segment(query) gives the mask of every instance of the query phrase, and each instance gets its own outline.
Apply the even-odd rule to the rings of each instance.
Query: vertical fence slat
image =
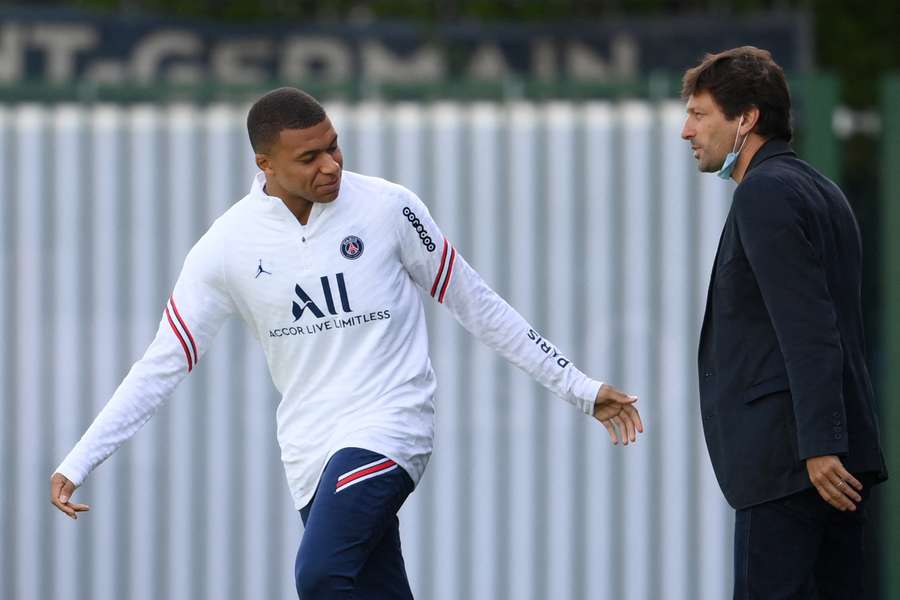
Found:
[[[572,238],[575,225],[574,200],[576,164],[574,138],[575,124],[573,107],[567,103],[552,103],[543,115],[547,127],[546,156],[547,173],[542,197],[537,200],[545,205],[546,264],[541,286],[547,313],[546,330],[540,332],[555,344],[571,360],[575,344],[573,291],[576,279],[582,275],[575,270],[573,252],[585,246]],[[573,442],[575,431],[584,415],[545,391],[541,400],[547,404],[547,443],[543,450],[547,457],[546,490],[547,501],[545,518],[547,524],[545,597],[574,597],[576,584],[571,575],[571,567],[576,561],[576,549],[572,543],[578,515],[573,514],[574,496],[577,492],[576,457]]]
[[[587,298],[587,313],[584,319],[587,346],[584,367],[588,374],[614,386],[622,386],[621,382],[613,381],[614,356],[620,352],[620,345],[613,334],[615,320],[613,294],[618,283],[614,278],[614,264],[620,250],[613,244],[614,218],[613,204],[618,201],[612,189],[615,115],[609,103],[592,103],[585,108],[582,125],[586,130],[585,154],[586,226],[590,238],[584,240],[591,258],[587,263],[584,294]],[[584,598],[603,598],[610,594],[610,586],[620,565],[620,550],[614,546],[611,532],[617,516],[614,512],[613,463],[620,448],[613,447],[604,429],[599,423],[589,429],[584,450],[587,458],[586,488],[584,492],[588,500],[585,513],[575,518],[584,519],[586,532],[586,546],[583,569],[586,575]]]
[[[153,106],[143,106],[132,111],[130,122],[130,188],[122,199],[131,205],[131,221],[128,227],[131,246],[131,262],[128,275],[130,330],[129,363],[141,357],[155,335],[166,295],[157,289],[155,275],[161,251],[156,233],[159,212],[157,206],[160,196],[157,153],[159,114]],[[160,422],[154,419],[150,421],[132,441],[129,448],[132,461],[129,466],[130,492],[118,498],[131,525],[128,555],[130,562],[128,596],[137,600],[148,600],[159,596],[157,587],[159,568],[156,562],[157,535],[160,512],[155,497],[158,490],[156,436]]]
[[[46,248],[48,233],[44,229],[44,212],[50,208],[45,204],[48,191],[43,174],[44,167],[46,113],[41,107],[24,105],[16,115],[17,151],[22,159],[13,185],[18,205],[14,270],[17,283],[10,290],[17,296],[15,326],[16,351],[15,355],[17,412],[15,478],[10,482],[14,488],[15,498],[11,513],[15,515],[14,594],[19,598],[40,597],[44,591],[41,565],[45,564],[41,549],[47,547],[43,542],[48,514],[44,508],[46,475],[42,460],[43,434],[42,421],[50,416],[44,412],[43,400],[49,379],[43,375],[47,366],[46,348],[43,342],[47,333],[43,325],[48,319],[42,308],[47,291],[44,272],[48,269]]]
[[[472,492],[469,496],[472,529],[470,537],[468,554],[472,576],[472,597],[497,597],[499,589],[498,578],[497,528],[500,516],[500,492],[496,483],[497,475],[500,471],[497,464],[497,430],[505,420],[499,410],[500,402],[496,395],[498,359],[495,353],[482,344],[476,343],[467,365],[471,373],[466,394],[470,397],[469,424],[472,450],[470,467]],[[489,285],[495,286],[498,279],[496,258],[498,241],[499,168],[498,129],[500,115],[494,106],[481,104],[474,107],[467,120],[472,132],[470,158],[471,186],[465,194],[469,202],[471,237],[471,253],[468,258]]]
[[[900,477],[897,472],[900,461],[900,371],[897,367],[900,362],[900,235],[900,148],[900,76],[885,77],[882,88],[882,198],[881,205],[884,211],[882,237],[884,262],[882,279],[884,283],[882,342],[884,346],[882,368],[884,374],[879,405],[882,415],[882,441],[891,477],[885,485],[883,517],[885,521],[882,569],[884,580],[883,598],[900,598],[900,536],[900,512],[896,509],[900,504]]]
[[[668,600],[689,600],[689,569],[691,553],[689,521],[691,492],[689,458],[691,424],[698,405],[691,386],[696,333],[692,322],[691,291],[684,283],[690,281],[690,217],[689,204],[698,200],[689,196],[689,169],[693,169],[686,143],[678,137],[684,118],[684,108],[679,102],[665,106],[662,112],[661,141],[663,159],[660,178],[664,186],[661,200],[662,252],[659,258],[664,265],[658,285],[661,304],[659,391],[657,422],[661,448],[661,480],[659,486],[666,500],[659,507],[659,516],[661,552],[660,578]]]
[[[188,377],[174,394],[167,415],[170,420],[168,443],[169,447],[169,460],[167,468],[169,483],[168,545],[165,552],[168,562],[168,588],[162,593],[169,598],[190,597],[197,568],[193,563],[193,549],[198,543],[191,512],[192,477],[193,459],[198,450],[192,430],[193,414],[200,404],[197,377]],[[186,254],[196,240],[197,233],[200,227],[196,220],[197,211],[191,209],[201,201],[194,195],[197,175],[192,165],[199,153],[198,140],[198,112],[191,106],[183,105],[170,108],[166,120],[166,147],[170,161],[169,187],[160,199],[168,201],[170,243],[167,251],[162,253],[161,259],[166,261],[168,291],[170,294]]]
[[[233,324],[226,324],[218,334],[209,352],[198,364],[198,374],[204,375],[201,417],[206,429],[206,478],[202,494],[206,511],[206,545],[201,549],[206,562],[206,589],[209,598],[228,598],[233,593],[237,566],[233,543],[238,521],[244,515],[239,496],[233,493],[234,475],[231,470],[236,429],[235,416],[245,399],[234,388],[229,374],[234,373],[233,349],[240,344],[237,331]],[[237,118],[228,106],[213,106],[206,114],[205,131],[206,185],[207,195],[200,200],[206,204],[206,228],[239,198],[232,188],[226,165],[232,165],[240,155],[230,142],[230,132]]]
[[[12,383],[13,351],[11,342],[13,325],[12,302],[7,288],[2,288],[0,295],[0,342],[0,414],[7,416],[0,425],[0,464],[11,464],[17,451],[14,418],[16,397]],[[12,241],[14,196],[11,192],[11,168],[7,151],[11,143],[11,116],[8,108],[0,107],[0,278],[4,281],[11,281],[15,270],[13,263],[15,250]],[[12,597],[12,579],[13,557],[11,551],[13,536],[13,520],[0,518],[0,596]],[[0,514],[12,514],[12,486],[1,486],[0,491]]]
[[[92,325],[93,347],[91,385],[91,420],[106,403],[124,374],[125,360],[119,333],[126,323],[120,313],[119,293],[125,286],[121,280],[128,274],[121,267],[119,240],[122,223],[122,193],[121,184],[124,117],[121,110],[111,106],[99,106],[91,113],[91,177],[94,196],[92,264],[96,275],[93,279],[93,305],[89,312]],[[121,597],[123,563],[126,558],[120,550],[120,539],[116,532],[119,512],[123,509],[117,499],[120,482],[119,465],[122,457],[114,456],[87,481],[83,494],[91,494],[84,499],[92,505],[92,517],[89,521],[92,559],[90,597],[100,600],[111,600]]]
[[[650,136],[652,115],[649,106],[643,103],[629,102],[622,106],[625,175],[623,195],[624,223],[624,242],[620,250],[624,258],[621,287],[623,292],[622,315],[624,326],[621,342],[624,364],[624,388],[644,399],[644,411],[653,406],[650,356],[654,345],[650,329],[651,295],[650,282],[653,238],[651,229],[650,198],[650,183],[645,167],[651,155]],[[649,578],[642,575],[651,561],[651,540],[656,537],[650,529],[651,503],[649,496],[650,445],[653,440],[641,439],[636,446],[620,449],[623,466],[624,550],[628,557],[623,571],[628,595],[639,600],[649,600]],[[656,422],[649,413],[648,420],[660,428],[668,425]]]
[[[459,355],[460,335],[459,327],[444,309],[433,312],[431,346],[432,357],[438,380],[438,391],[436,395],[436,428],[435,453],[429,468],[435,491],[435,514],[439,516],[432,525],[435,562],[439,567],[430,579],[430,589],[416,590],[421,596],[442,600],[451,600],[462,597],[467,582],[462,581],[464,553],[459,550],[465,542],[464,532],[460,531],[461,519],[460,503],[463,478],[462,467],[453,451],[458,445],[464,420],[459,401],[464,389],[460,384],[464,377],[457,365]],[[459,166],[462,149],[461,130],[463,117],[458,106],[448,103],[435,106],[429,116],[432,120],[433,134],[434,189],[433,198],[425,199],[435,220],[451,243],[456,243],[457,235],[464,226],[459,220],[458,205],[461,192]]]
[[[508,393],[516,407],[509,416],[510,428],[510,468],[516,475],[510,479],[508,524],[510,535],[506,548],[509,564],[507,580],[507,597],[512,599],[531,600],[538,598],[535,574],[538,568],[536,535],[541,519],[534,503],[527,500],[534,497],[538,485],[535,467],[539,450],[535,443],[535,432],[540,425],[537,418],[538,388],[523,372],[515,371],[511,374]],[[536,188],[536,179],[531,168],[537,156],[539,116],[533,105],[522,103],[510,107],[508,144],[510,181],[507,213],[510,226],[503,268],[509,268],[510,292],[508,300],[529,322],[534,320],[537,310],[535,298],[538,288],[537,274],[534,268],[537,250],[534,242],[539,228],[536,203],[542,200]]]
[[[55,366],[53,411],[55,419],[51,462],[55,464],[78,439],[83,418],[80,413],[82,383],[86,355],[80,352],[83,341],[80,337],[79,325],[84,319],[86,307],[82,306],[80,289],[90,257],[81,255],[79,240],[83,228],[82,219],[89,218],[81,196],[84,158],[79,140],[84,128],[83,111],[76,106],[61,106],[53,114],[54,144],[53,159],[57,166],[53,183],[55,200],[53,208],[57,216],[54,230],[55,292],[54,296],[55,330],[58,339],[53,349],[53,362]],[[54,561],[53,595],[80,598],[83,592],[82,578],[78,563],[71,558],[79,555],[79,529],[59,514],[51,514]]]

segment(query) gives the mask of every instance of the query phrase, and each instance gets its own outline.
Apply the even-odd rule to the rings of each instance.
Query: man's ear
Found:
[[[751,106],[744,114],[744,118],[739,133],[741,135],[745,135],[751,132],[757,124],[760,116],[760,112],[759,108],[755,106]]]
[[[255,156],[255,161],[260,170],[264,172],[267,175],[272,175],[273,173],[271,161],[270,157],[266,154],[258,153]]]

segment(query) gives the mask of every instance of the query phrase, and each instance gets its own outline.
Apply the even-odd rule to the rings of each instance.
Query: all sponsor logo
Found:
[[[295,323],[301,319],[307,310],[317,318],[324,318],[325,314],[320,307],[300,285],[295,284],[295,293],[299,301],[295,300],[292,303],[292,311]],[[336,307],[329,275],[321,276],[320,280],[325,306],[329,314],[334,316],[339,314]],[[339,300],[342,311],[346,313],[352,313],[343,273],[337,273],[335,277]]]
[[[294,289],[295,298],[292,302],[293,326],[285,327],[278,327],[269,330],[269,337],[276,338],[299,336],[310,336],[342,329],[365,325],[391,319],[390,309],[385,309],[356,314],[351,307],[344,273],[337,273],[333,276],[328,275],[320,277],[321,295],[317,289],[310,293],[297,283]],[[307,318],[308,313],[312,315],[312,319]]]

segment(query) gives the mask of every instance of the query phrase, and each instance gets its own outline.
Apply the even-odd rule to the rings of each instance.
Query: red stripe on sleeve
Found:
[[[439,303],[443,303],[446,292],[452,275],[452,271],[455,260],[456,253],[455,248],[452,248],[451,254],[448,265],[447,274],[442,287],[438,301]]]
[[[174,297],[170,295],[170,301],[174,310],[176,317],[184,330],[187,334],[190,341],[193,352],[194,364],[196,364],[199,362],[196,344],[191,332],[184,321],[181,317],[174,301]]]
[[[431,296],[434,297],[443,271],[447,254],[448,242],[446,238],[444,240],[442,255],[439,270],[433,284],[431,291]]]
[[[188,372],[191,372],[192,368],[191,356],[187,346],[180,332],[179,332],[172,319],[167,305],[165,310],[165,314],[170,326],[178,339],[184,351],[186,357],[188,368]]]

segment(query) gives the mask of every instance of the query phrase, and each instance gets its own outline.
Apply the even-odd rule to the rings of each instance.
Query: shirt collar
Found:
[[[269,195],[265,192],[266,178],[264,172],[258,172],[254,177],[251,183],[250,195],[260,203],[266,211],[280,219],[285,219],[293,223],[299,223],[294,215],[281,198]],[[313,203],[307,226],[312,224],[313,220],[318,220],[318,215],[327,207],[334,203],[318,203]],[[343,186],[341,192],[343,194]]]
[[[251,187],[250,191],[251,195],[267,201],[280,200],[280,199],[267,195],[265,191],[266,178],[264,173],[260,171],[255,174],[251,183]]]
[[[761,163],[766,160],[773,157],[783,155],[796,155],[789,142],[781,138],[773,138],[768,140],[757,150],[744,174],[744,178],[754,168]]]
[[[292,220],[297,220],[281,199],[267,194],[265,190],[266,180],[265,174],[261,171],[255,174],[251,183],[250,194],[266,211],[280,218],[288,218]]]

